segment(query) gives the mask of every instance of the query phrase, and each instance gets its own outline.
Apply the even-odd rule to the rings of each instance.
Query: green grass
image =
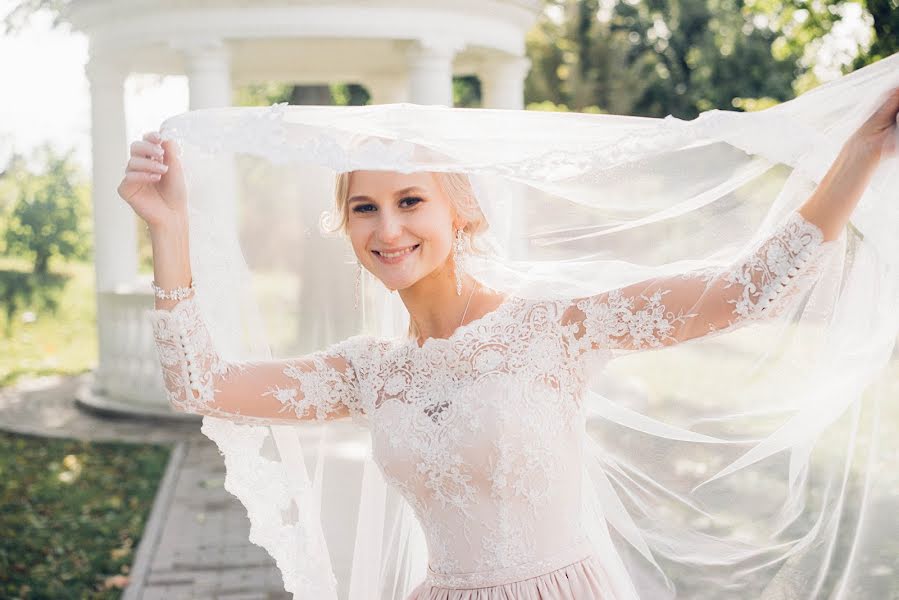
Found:
[[[116,443],[96,443],[41,438],[0,433],[0,598],[120,598],[160,480],[170,453],[169,446]]]
[[[11,338],[0,336],[0,387],[7,386],[24,377],[54,374],[78,374],[96,368],[98,357],[94,268],[93,263],[71,262],[57,265],[53,270],[71,276],[64,288],[56,312],[34,310],[36,318],[33,322],[25,322],[20,313],[13,324]],[[4,258],[0,263],[0,268],[28,270],[28,265],[22,261]]]
[[[23,436],[0,432],[0,598],[120,598],[171,448],[167,446],[117,443],[93,443]],[[0,386],[8,386],[23,378],[52,374],[77,374],[96,368],[98,353],[94,268],[91,262],[56,262],[51,269],[68,277],[55,311],[29,307],[35,318],[29,321],[20,312],[12,324],[10,337],[0,336]],[[0,259],[0,268],[27,272],[30,265],[19,259]]]

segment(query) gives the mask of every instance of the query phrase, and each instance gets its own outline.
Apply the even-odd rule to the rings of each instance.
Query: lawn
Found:
[[[160,480],[170,453],[169,446],[116,443],[95,443],[14,435],[0,432],[0,598],[120,598]]]
[[[15,435],[0,431],[0,598],[119,598],[124,588],[152,503],[170,453],[169,446],[116,443],[93,443]],[[8,386],[24,378],[48,374],[78,374],[96,367],[98,355],[94,271],[92,262],[54,263],[52,271],[68,276],[56,310],[33,310],[16,315],[9,338],[0,335],[0,387]],[[0,260],[0,269],[26,272],[30,266],[21,260],[6,258]]]
[[[70,262],[54,267],[53,271],[70,277],[63,290],[55,314],[49,311],[34,311],[30,314],[24,313],[17,315],[12,326],[12,335],[8,338],[0,335],[0,387],[11,385],[22,377],[52,374],[78,374],[96,367],[98,354],[94,268],[92,263]],[[20,260],[4,258],[0,263],[0,269],[28,270],[28,264]]]

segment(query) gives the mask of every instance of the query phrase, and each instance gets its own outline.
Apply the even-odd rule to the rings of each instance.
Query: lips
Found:
[[[398,249],[384,250],[372,250],[377,254],[383,256],[387,254],[392,255],[396,255],[400,252],[404,252],[416,249],[420,244],[413,245]]]
[[[383,251],[389,255],[382,254],[382,251],[374,250],[372,251],[382,263],[393,264],[400,262],[415,252],[420,246],[420,244],[416,244],[402,249],[387,251]]]

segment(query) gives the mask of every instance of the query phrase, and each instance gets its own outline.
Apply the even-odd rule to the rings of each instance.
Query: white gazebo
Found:
[[[299,84],[356,83],[366,87],[374,103],[408,102],[452,106],[452,76],[474,74],[480,79],[484,108],[523,108],[523,83],[530,66],[524,47],[525,34],[535,23],[543,4],[538,0],[336,0],[326,3],[297,0],[73,0],[67,8],[67,21],[90,38],[90,60],[86,69],[91,91],[93,185],[99,364],[92,381],[78,399],[91,407],[125,413],[173,416],[166,403],[151,333],[142,315],[154,303],[148,280],[138,276],[136,215],[115,193],[128,157],[124,99],[124,80],[132,73],[153,73],[188,76],[190,109],[231,105],[234,86],[260,82],[277,81]]]

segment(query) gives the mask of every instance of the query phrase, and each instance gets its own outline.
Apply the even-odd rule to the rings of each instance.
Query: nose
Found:
[[[403,225],[401,219],[390,215],[386,215],[380,219],[378,236],[383,243],[387,244],[391,244],[399,240],[403,232]]]

